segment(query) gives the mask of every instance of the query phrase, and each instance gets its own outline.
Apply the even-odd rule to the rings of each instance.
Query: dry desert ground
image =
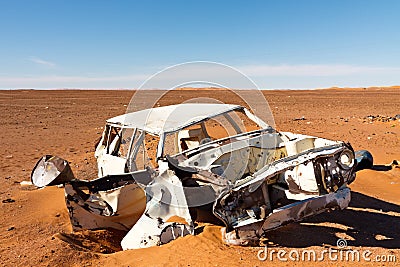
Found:
[[[270,265],[287,266],[342,266],[375,265],[394,266],[400,262],[400,168],[394,164],[391,169],[365,170],[358,172],[355,182],[351,184],[352,200],[348,209],[318,215],[299,223],[294,223],[270,232],[267,237],[268,248],[285,251],[311,249],[318,252],[335,245],[339,237],[348,241],[348,249],[371,252],[371,261],[360,261],[330,260],[326,257],[322,262],[306,261],[281,261],[276,258],[260,261],[256,253],[264,247],[236,247],[223,244],[220,235],[221,226],[208,223],[200,224],[194,236],[187,236],[158,247],[109,253],[99,253],[106,247],[117,251],[119,236],[104,232],[83,233],[82,246],[89,249],[79,248],[54,237],[57,233],[71,233],[71,228],[64,200],[63,188],[51,187],[38,190],[31,186],[21,186],[20,182],[30,180],[30,172],[39,158],[46,154],[57,155],[70,161],[74,174],[81,179],[94,179],[97,173],[94,155],[94,142],[100,135],[106,119],[124,113],[134,92],[126,90],[1,90],[0,95],[1,133],[0,158],[0,265],[5,266],[211,266],[266,266]],[[355,150],[366,149],[373,153],[376,165],[389,165],[395,160],[400,160],[400,120],[386,120],[400,113],[400,87],[348,89],[338,88],[319,90],[267,90],[262,92],[270,105],[277,130],[313,135],[335,140],[349,141]],[[159,100],[159,105],[175,104],[194,97],[206,97],[218,99],[226,103],[241,103],[240,99],[229,91],[188,89],[168,92]],[[379,255],[395,255],[397,262],[376,262]]]

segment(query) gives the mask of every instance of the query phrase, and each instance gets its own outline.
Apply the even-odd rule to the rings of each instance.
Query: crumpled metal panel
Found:
[[[113,228],[119,230],[123,230],[127,231],[133,226],[143,213],[145,208],[145,195],[143,189],[136,184],[129,184],[112,190],[86,194],[77,186],[73,184],[66,184],[65,189],[66,203],[70,218],[73,230]]]
[[[194,225],[190,215],[182,185],[180,180],[172,170],[165,170],[150,183],[145,189],[147,198],[146,209],[142,216],[123,239],[121,245],[124,250],[129,249],[133,249],[144,248],[167,243],[179,237],[194,233]]]
[[[297,166],[290,170],[286,170],[284,173],[285,180],[288,185],[290,193],[295,194],[303,193],[304,194],[314,194],[319,192],[319,191],[314,171],[313,161],[303,164]]]
[[[225,243],[235,245],[246,245],[255,241],[259,240],[259,238],[265,236],[265,232],[279,227],[292,222],[299,221],[307,217],[321,213],[328,210],[337,209],[345,209],[349,204],[351,197],[350,189],[346,187],[340,189],[336,192],[305,200],[296,202],[292,204],[274,210],[265,220],[238,228],[227,233],[223,230],[223,239]]]
[[[336,208],[341,210],[347,207],[351,199],[351,195],[350,190],[347,186],[338,190],[337,192],[324,195],[317,197],[311,198],[307,200],[299,201],[294,203],[277,209],[273,211],[271,215],[267,217],[263,224],[262,228],[257,231],[260,236],[266,231],[273,229],[291,222],[298,221],[306,217],[318,214],[327,210]]]
[[[263,201],[274,201],[264,193],[261,194],[260,186],[267,184],[267,185],[277,183],[273,180],[269,180],[280,175],[284,175],[287,170],[290,174],[299,166],[304,166],[307,170],[307,166],[313,166],[312,162],[327,161],[336,161],[335,157],[348,148],[347,144],[338,144],[327,147],[314,149],[291,157],[287,157],[273,162],[267,165],[262,169],[251,177],[243,179],[243,182],[238,181],[232,189],[227,193],[219,197],[214,204],[213,213],[226,224],[228,231],[259,222],[264,220],[267,216],[263,217],[259,214],[263,214],[271,212],[262,205],[267,206]],[[300,188],[301,182],[292,178],[290,182],[284,181],[289,189],[281,188],[279,190],[285,193],[291,202],[295,200],[309,199],[310,197],[327,194],[327,190],[334,190],[329,192],[336,192],[339,188],[334,188],[330,185],[326,188],[327,182],[316,179],[313,179],[319,183],[317,192],[307,191]],[[353,171],[350,169],[340,174],[344,176],[337,180],[335,186],[340,187],[352,181]],[[308,187],[314,189],[315,183]],[[318,214],[318,208],[314,213]],[[320,178],[319,179],[326,179],[330,177]]]
[[[143,188],[145,184],[149,183],[151,179],[151,174],[147,171],[143,170],[132,173],[105,176],[91,181],[79,180],[71,181],[65,184],[65,199],[73,230],[111,228],[128,231],[135,223],[145,210],[146,200]]]
[[[308,162],[318,157],[327,156],[331,156],[340,151],[344,149],[344,144],[341,143],[327,147],[326,147],[304,152],[297,155],[284,158],[275,161],[265,166],[253,175],[253,179],[246,180],[242,183],[237,183],[234,190],[237,191],[247,186],[253,185],[252,188],[259,186],[266,179],[275,175],[279,172],[293,168],[297,166]]]

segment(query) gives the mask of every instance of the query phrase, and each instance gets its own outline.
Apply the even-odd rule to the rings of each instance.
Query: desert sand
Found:
[[[378,170],[365,170],[358,172],[355,182],[351,184],[352,200],[348,209],[318,215],[299,223],[294,223],[270,232],[265,241],[269,249],[297,250],[312,249],[318,252],[335,246],[339,237],[347,240],[348,248],[361,251],[371,250],[371,262],[361,261],[331,261],[326,256],[323,262],[293,261],[282,262],[276,258],[260,261],[257,257],[257,252],[264,247],[236,247],[223,244],[220,237],[221,226],[208,223],[199,224],[195,236],[187,236],[162,246],[145,249],[104,253],[118,250],[118,234],[102,233],[82,233],[86,238],[93,237],[92,244],[81,244],[86,250],[60,240],[58,233],[70,234],[71,228],[64,200],[64,189],[55,187],[37,189],[31,186],[21,186],[20,182],[30,180],[30,172],[39,158],[46,154],[57,155],[70,161],[75,176],[84,179],[93,179],[97,176],[96,163],[93,155],[95,141],[100,135],[106,119],[125,112],[134,91],[80,90],[0,90],[1,135],[0,152],[0,265],[5,266],[221,266],[265,266],[269,265],[296,266],[378,265],[395,266],[400,260],[400,168],[394,164],[390,170],[384,166],[400,159],[400,120],[386,120],[400,113],[400,89],[396,87],[381,88],[377,87],[352,89],[335,88],[322,90],[291,90],[263,91],[274,116],[276,128],[281,131],[288,131],[338,140],[349,141],[355,150],[366,149],[372,152]],[[209,97],[218,99],[226,103],[241,104],[240,99],[226,92],[215,90],[187,89],[168,93],[159,101],[160,105],[174,104],[193,97]],[[376,255],[395,255],[397,262],[376,262]]]

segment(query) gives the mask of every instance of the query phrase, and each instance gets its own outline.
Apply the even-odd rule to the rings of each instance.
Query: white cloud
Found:
[[[20,81],[25,83],[34,82],[101,82],[124,81],[135,81],[140,78],[141,79],[147,78],[149,76],[135,75],[129,76],[107,76],[96,77],[74,76],[49,76],[27,77],[0,77],[0,82],[15,82]]]
[[[357,75],[386,74],[390,73],[395,74],[395,73],[400,74],[400,68],[386,67],[381,67],[359,66],[354,65],[334,64],[302,64],[298,65],[246,65],[237,68],[247,75],[252,76],[260,77],[261,76],[338,76]]]
[[[34,76],[12,77],[0,77],[0,88],[71,88],[130,88],[135,87],[148,77],[148,75],[137,75],[115,76],[69,76],[55,75],[53,76]]]
[[[197,64],[183,64],[176,67],[167,69],[153,76],[149,73],[138,73],[130,75],[121,75],[117,76],[96,74],[84,75],[55,75],[19,76],[15,77],[7,76],[0,76],[0,88],[117,88],[137,88],[145,81],[143,88],[160,89],[171,88],[189,81],[204,81],[212,82],[231,88],[254,88],[247,78],[239,73],[247,75],[256,82],[260,88],[318,88],[336,86],[348,86],[359,87],[391,85],[400,84],[400,67],[379,67],[336,64],[262,65],[249,65],[235,66],[236,70],[230,68],[223,65],[210,65],[204,61]],[[55,66],[55,64],[37,58],[33,58],[40,64]]]
[[[44,65],[50,67],[55,67],[56,65],[55,63],[41,59],[41,58],[33,56],[29,57],[29,60],[37,64]]]

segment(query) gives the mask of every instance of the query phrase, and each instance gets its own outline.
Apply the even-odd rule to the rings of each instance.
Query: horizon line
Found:
[[[257,89],[253,88],[249,89],[243,88],[232,88],[226,89],[228,88],[210,87],[185,87],[168,89],[152,88],[141,89],[139,88],[0,88],[1,91],[7,90],[10,91],[16,91],[20,90],[21,91],[40,90],[45,91],[50,90],[48,91],[67,90],[80,90],[85,91],[83,90],[94,91],[98,90],[111,91],[135,91],[142,90],[155,91],[159,91],[188,90],[222,90],[220,91],[227,90],[260,90],[264,91],[271,90],[271,91],[278,90],[321,90],[344,89],[384,89],[388,88],[395,89],[400,89],[400,85],[392,85],[388,86],[370,86],[364,87],[366,86],[352,87],[343,87],[335,86],[320,88],[259,88]]]

